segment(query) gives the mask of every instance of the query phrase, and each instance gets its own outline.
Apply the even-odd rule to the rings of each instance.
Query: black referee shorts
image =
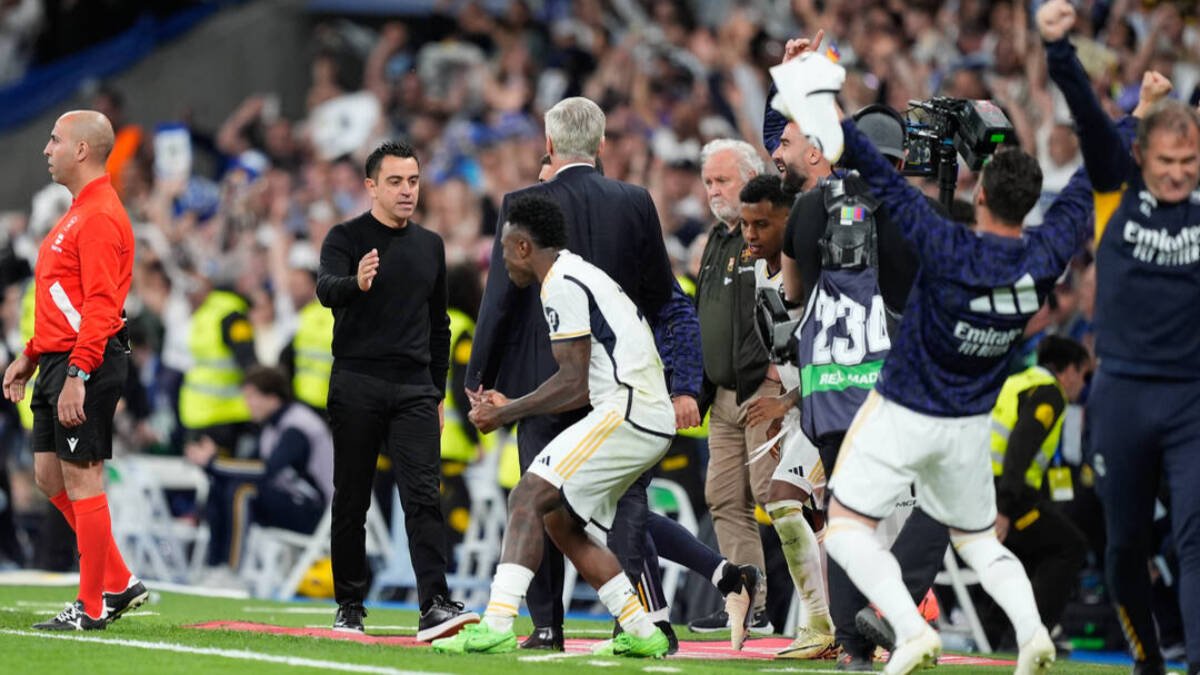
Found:
[[[127,378],[129,363],[129,353],[123,340],[114,336],[107,343],[103,362],[85,384],[84,412],[87,420],[79,427],[67,428],[59,423],[57,410],[59,396],[65,383],[70,353],[48,353],[41,356],[31,402],[33,421],[31,444],[33,452],[55,452],[60,459],[77,462],[91,462],[112,458],[113,418]]]

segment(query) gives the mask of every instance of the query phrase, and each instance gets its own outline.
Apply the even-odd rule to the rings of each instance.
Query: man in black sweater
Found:
[[[335,596],[339,605],[333,629],[361,633],[369,573],[365,553],[365,523],[378,452],[382,446],[392,461],[401,499],[421,609],[418,640],[427,641],[448,636],[479,617],[450,600],[447,586],[444,523],[440,507],[439,486],[443,388],[448,370],[449,334],[444,246],[440,237],[411,221],[419,195],[419,164],[410,145],[388,141],[367,158],[365,186],[372,198],[371,211],[333,228],[322,245],[317,293],[321,303],[334,311],[333,363],[327,404],[335,445],[331,546]]]

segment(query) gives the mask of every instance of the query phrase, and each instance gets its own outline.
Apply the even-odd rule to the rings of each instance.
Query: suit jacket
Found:
[[[467,388],[493,388],[512,398],[529,393],[557,371],[536,283],[522,290],[514,286],[505,272],[500,237],[511,201],[525,195],[542,195],[555,201],[563,209],[568,233],[568,249],[603,270],[618,283],[644,316],[653,321],[670,298],[675,284],[655,207],[649,193],[643,188],[604,177],[591,166],[571,166],[549,181],[506,194],[500,209],[489,274],[479,314],[466,381]]]

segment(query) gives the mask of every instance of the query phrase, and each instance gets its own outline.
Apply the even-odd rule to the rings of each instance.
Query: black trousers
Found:
[[[543,559],[527,591],[526,602],[535,627],[563,627],[564,611],[562,598],[565,570],[564,556],[546,534]],[[587,408],[559,415],[535,416],[521,420],[517,428],[519,465],[523,476],[534,459],[553,438],[586,415]]]
[[[437,408],[443,393],[431,384],[398,384],[358,373],[336,370],[331,375],[328,408],[335,449],[331,544],[335,596],[338,603],[362,602],[368,592],[370,572],[365,552],[365,517],[370,504],[377,457],[382,448],[391,461],[404,513],[411,559],[417,580],[419,601],[423,610],[436,595],[449,595],[446,580],[445,526],[440,503],[440,437]]]
[[[944,554],[949,543],[949,530],[917,507],[904,525],[890,549],[900,565],[905,586],[915,602],[919,603],[928,591],[941,567]],[[870,657],[874,647],[856,628],[855,615],[869,603],[841,567],[830,557],[828,563],[828,578],[831,617],[834,623],[836,640],[846,652],[862,657]],[[842,436],[822,440],[818,448],[828,476],[832,475]]]
[[[651,469],[639,476],[617,503],[616,517],[607,539],[608,546],[616,556],[634,588],[650,613],[664,609],[668,606],[662,587],[657,548],[648,531],[649,508],[647,491],[653,476]]]
[[[1178,595],[1183,617],[1189,673],[1200,673],[1200,489],[1200,414],[1200,381],[1138,378],[1109,373],[1102,366],[1094,377],[1088,403],[1092,464],[1098,477],[1097,492],[1102,501],[1106,525],[1106,578],[1111,599],[1123,613],[1126,636],[1136,660],[1158,662],[1162,657],[1151,605],[1152,592],[1147,560],[1153,552],[1155,501],[1165,487],[1172,535],[1179,560]]]
[[[1051,628],[1058,624],[1073,591],[1079,586],[1078,575],[1085,562],[1087,543],[1081,531],[1049,500],[1043,499],[1036,504],[1037,518],[1022,529],[1015,528],[1021,516],[1015,516],[1003,544],[1022,562],[1031,581],[1040,616],[1044,625]],[[982,617],[990,639],[994,636],[999,638],[992,645],[1016,644],[1009,634],[1011,627],[1007,617],[995,606]]]

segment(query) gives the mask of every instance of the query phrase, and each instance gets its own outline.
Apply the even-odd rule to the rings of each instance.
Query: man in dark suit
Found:
[[[510,204],[518,197],[535,194],[550,198],[562,208],[567,220],[568,248],[612,277],[652,324],[671,297],[674,282],[655,206],[646,189],[604,177],[594,167],[604,140],[605,113],[593,102],[581,96],[560,101],[545,114],[546,148],[550,157],[549,180],[504,196],[496,231],[502,230]],[[480,312],[466,382],[467,390],[497,389],[514,398],[531,392],[557,370],[536,286],[518,289],[505,274],[499,238],[493,248],[491,269]],[[563,615],[561,596],[564,565],[561,553],[552,544],[545,546],[546,556],[525,597],[536,629],[522,647],[561,648]],[[523,418],[518,428],[518,448],[522,473],[545,444],[585,414],[586,408],[566,414]],[[700,418],[694,397],[681,396],[674,399],[677,418]]]

